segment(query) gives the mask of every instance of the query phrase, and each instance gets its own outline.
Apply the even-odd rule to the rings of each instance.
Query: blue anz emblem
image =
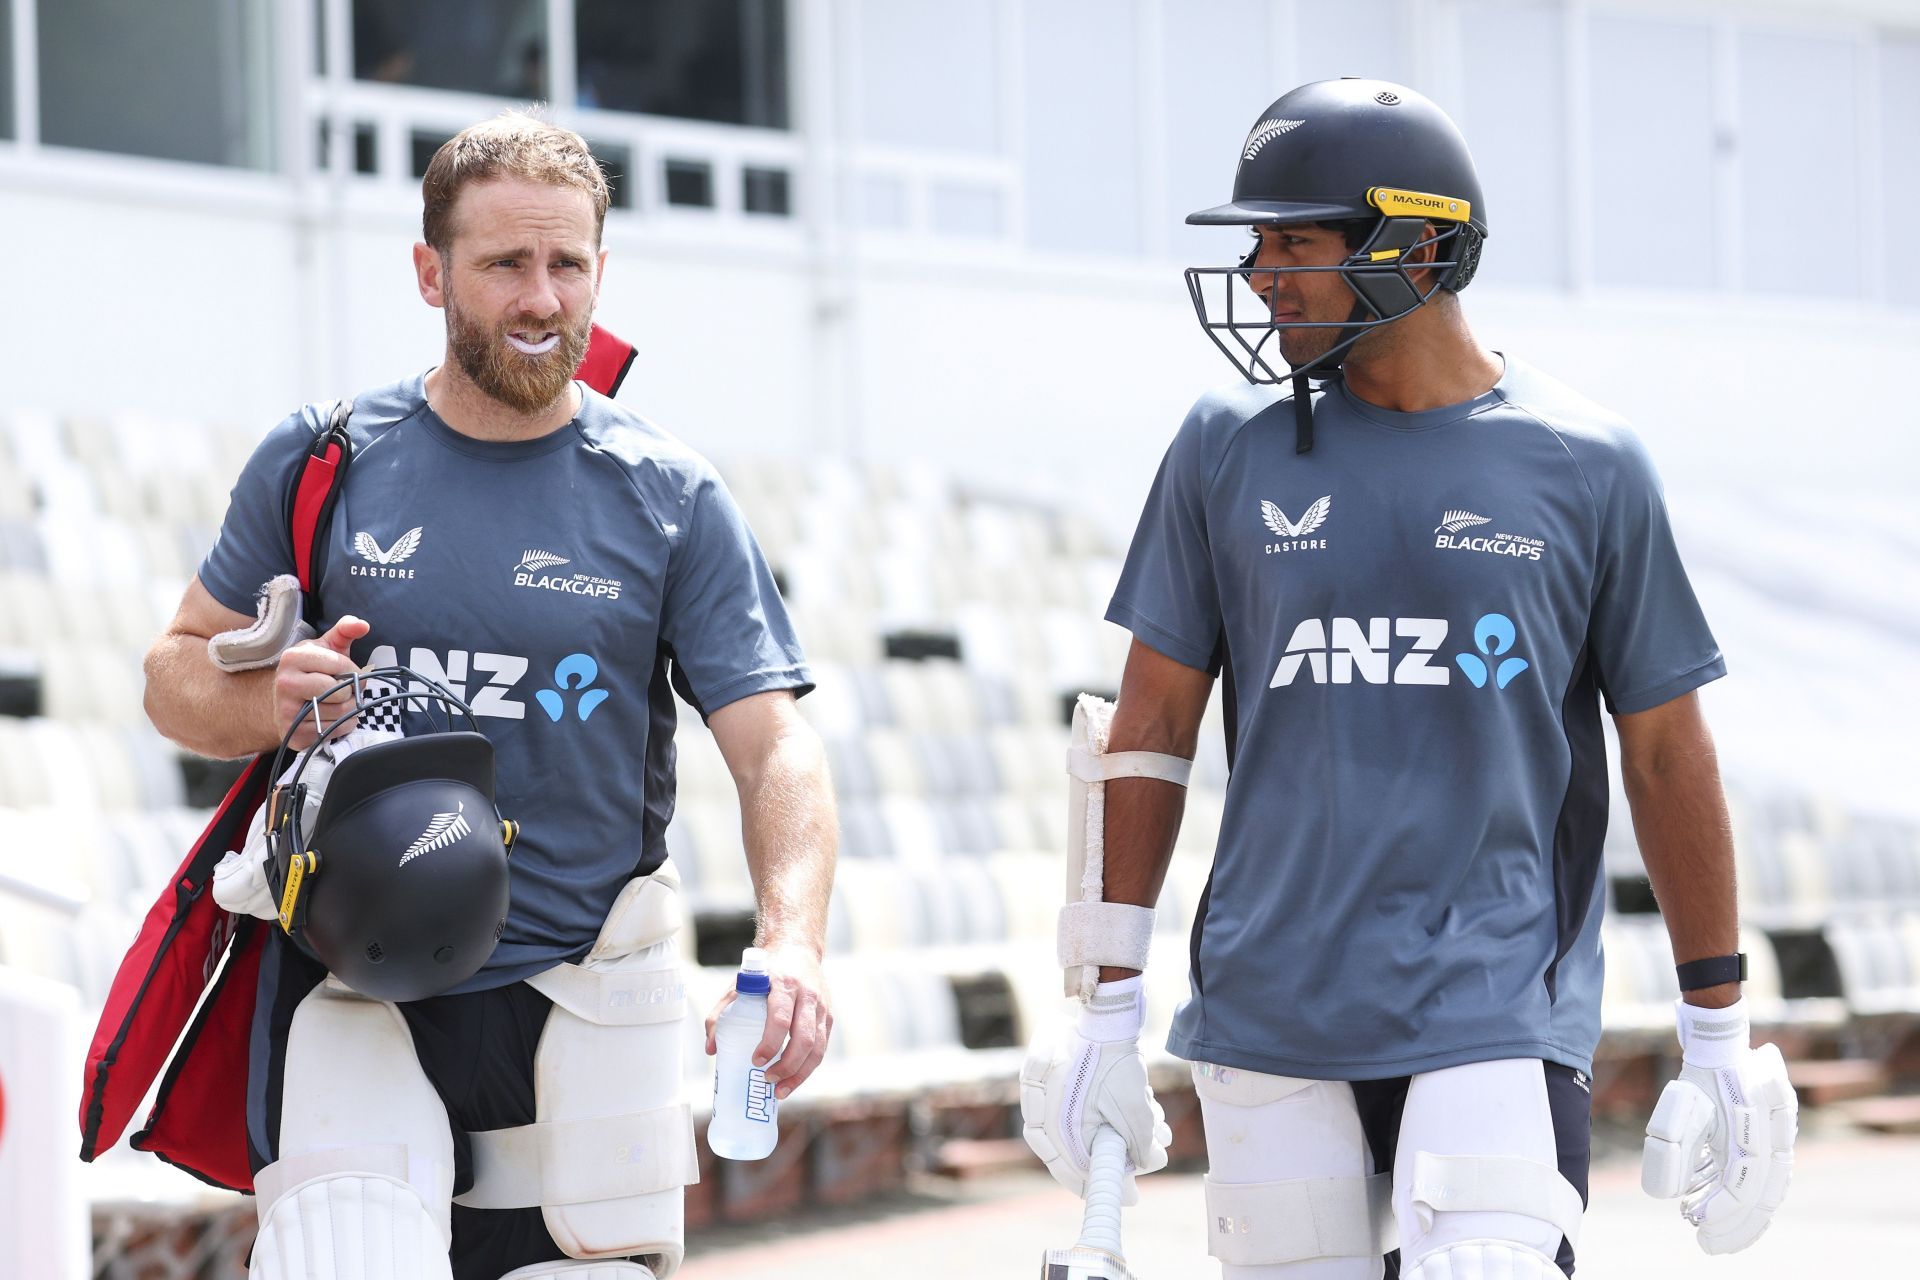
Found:
[[[565,658],[555,667],[554,680],[560,691],[542,689],[536,693],[536,700],[552,721],[557,722],[563,718],[566,708],[566,697],[563,691],[580,690],[575,714],[585,722],[595,709],[610,696],[609,690],[589,688],[597,678],[598,666],[594,658],[584,653],[574,653]]]
[[[1479,618],[1474,628],[1474,639],[1480,654],[1461,653],[1454,656],[1456,664],[1477,689],[1486,686],[1489,674],[1486,658],[1506,654],[1515,644],[1516,630],[1512,621],[1503,614],[1489,613]],[[1496,688],[1503,689],[1530,665],[1526,659],[1514,655],[1500,662],[1493,675]]]

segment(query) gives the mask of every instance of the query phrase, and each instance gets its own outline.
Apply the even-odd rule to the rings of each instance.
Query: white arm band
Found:
[[[1188,785],[1193,761],[1176,756],[1146,751],[1133,751],[1096,754],[1080,747],[1070,747],[1068,755],[1069,773],[1077,779],[1089,783],[1108,781],[1117,778],[1140,777],[1159,779],[1184,787]]]
[[[1100,966],[1144,969],[1155,919],[1152,908],[1104,900],[1105,783],[1116,778],[1152,778],[1185,787],[1193,762],[1179,757],[1148,751],[1107,752],[1114,704],[1084,693],[1076,704],[1067,764],[1071,776],[1066,901],[1058,920],[1057,954],[1064,971],[1065,993],[1086,1002],[1097,984]]]

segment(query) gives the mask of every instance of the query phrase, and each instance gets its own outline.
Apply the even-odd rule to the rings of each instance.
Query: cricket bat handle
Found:
[[[1112,1126],[1100,1125],[1093,1138],[1079,1246],[1103,1251],[1117,1257],[1123,1256],[1121,1245],[1121,1209],[1127,1152],[1125,1140]]]

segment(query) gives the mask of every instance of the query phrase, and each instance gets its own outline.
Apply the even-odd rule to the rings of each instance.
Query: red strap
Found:
[[[295,496],[292,520],[293,545],[297,572],[303,592],[311,592],[313,588],[311,577],[315,532],[328,495],[332,488],[342,449],[337,443],[328,443],[324,457],[312,454],[307,458]]]
[[[591,327],[588,349],[575,375],[595,390],[608,397],[614,396],[637,354],[635,347],[596,324]]]

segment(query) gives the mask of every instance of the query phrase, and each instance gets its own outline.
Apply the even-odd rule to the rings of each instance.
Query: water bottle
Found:
[[[736,998],[715,1020],[716,1059],[713,1110],[708,1132],[709,1145],[716,1155],[735,1160],[758,1160],[770,1155],[777,1141],[777,1100],[763,1068],[753,1065],[752,1054],[764,1034],[769,986],[766,952],[758,948],[746,948],[736,980]]]

